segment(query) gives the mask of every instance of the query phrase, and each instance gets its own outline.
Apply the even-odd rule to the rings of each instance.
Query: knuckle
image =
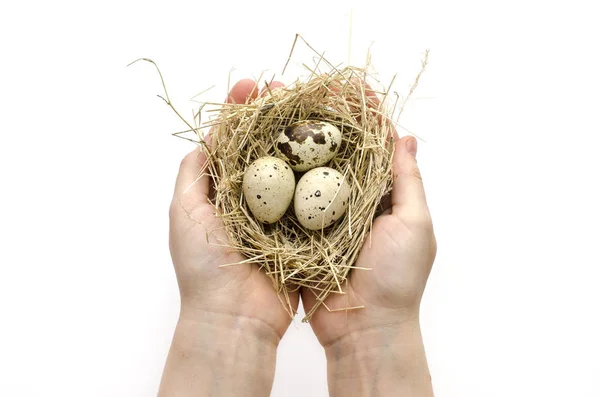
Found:
[[[192,164],[196,156],[196,152],[195,150],[185,155],[187,156],[184,156],[180,163],[180,170],[186,168]]]
[[[406,160],[403,162],[399,162],[395,164],[395,168],[393,176],[395,178],[399,176],[401,177],[410,178],[423,182],[422,174],[419,168],[414,160]]]
[[[418,167],[414,166],[410,172],[410,175],[414,178],[421,182],[423,181],[421,173]]]

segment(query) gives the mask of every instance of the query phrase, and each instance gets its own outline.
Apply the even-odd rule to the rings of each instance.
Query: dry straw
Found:
[[[316,305],[306,313],[306,322],[322,304],[329,310],[334,310],[323,304],[330,293],[344,293],[345,283],[351,271],[369,271],[354,266],[362,246],[369,243],[369,236],[374,218],[382,209],[380,204],[392,186],[393,139],[396,123],[392,118],[395,113],[399,116],[408,97],[399,105],[397,94],[393,102],[390,97],[391,89],[376,93],[366,83],[369,79],[368,66],[361,68],[349,66],[339,69],[319,55],[315,67],[309,69],[309,76],[287,87],[268,92],[265,96],[244,104],[219,104],[218,115],[198,128],[191,127],[208,158],[204,172],[209,174],[213,181],[214,195],[212,201],[228,235],[228,241],[216,241],[214,235],[209,233],[209,241],[238,251],[247,258],[244,262],[256,262],[272,280],[274,287],[289,314],[293,315],[288,293],[303,287],[316,296]],[[342,173],[351,187],[351,196],[347,212],[343,218],[330,227],[317,231],[310,231],[300,225],[294,214],[292,205],[280,221],[271,225],[262,224],[254,219],[246,204],[242,190],[243,175],[250,163],[260,157],[274,155],[274,141],[276,136],[292,123],[306,119],[326,121],[337,126],[342,132],[342,144],[338,154],[328,165]],[[210,127],[210,145],[203,140],[200,129]],[[413,93],[419,74],[408,95]],[[423,61],[423,69],[427,60],[427,52]],[[172,107],[167,93],[165,100]],[[236,266],[240,263],[232,263],[224,266]],[[357,309],[348,307],[337,310]]]

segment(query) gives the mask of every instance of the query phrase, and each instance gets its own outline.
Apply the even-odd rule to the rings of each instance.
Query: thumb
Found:
[[[408,136],[396,141],[393,162],[393,176],[394,178],[392,192],[392,214],[402,218],[409,217],[414,217],[428,212],[425,193],[422,178],[416,161],[417,141],[413,136]]]
[[[208,202],[209,186],[209,179],[206,168],[206,155],[200,146],[188,154],[187,154],[181,162],[179,172],[177,176],[173,201],[185,202],[191,204],[203,204]]]

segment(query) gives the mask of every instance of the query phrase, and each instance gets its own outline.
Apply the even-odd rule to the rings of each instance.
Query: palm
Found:
[[[208,203],[195,204],[191,209],[184,206],[193,200],[179,200],[171,209],[171,251],[183,299],[194,300],[204,311],[215,311],[237,317],[254,318],[269,325],[282,337],[291,320],[290,315],[285,311],[277,295],[269,278],[254,264],[240,264],[222,267],[224,265],[235,264],[245,259],[240,253],[222,246],[228,244],[221,220],[214,216],[214,208]],[[298,298],[297,294],[291,298],[297,308]]]
[[[402,220],[391,214],[378,218],[374,224],[371,242],[367,241],[363,247],[356,266],[372,268],[372,271],[355,271],[352,276],[350,284],[354,291],[364,299],[365,303],[388,308],[401,309],[410,309],[417,305],[421,297],[422,287],[425,283],[428,273],[423,273],[422,269],[427,266],[430,258],[426,251],[430,248],[432,243],[430,233],[426,230],[420,230],[407,224]]]
[[[428,210],[425,204],[421,186],[422,202],[412,203],[406,196],[411,184],[409,175],[402,182],[395,185],[392,194],[392,208],[375,220],[371,234],[365,242],[357,259],[356,266],[372,270],[352,270],[344,289],[345,294],[332,294],[326,301],[327,308],[331,310],[359,306],[365,308],[330,312],[322,306],[315,312],[310,322],[319,341],[325,346],[346,335],[371,329],[396,325],[402,322],[411,321],[418,317],[418,310],[421,298],[436,252],[436,243]],[[303,304],[310,309],[315,303],[314,294],[307,290],[302,290]],[[394,163],[398,170],[407,166],[398,153]]]
[[[282,304],[268,276],[260,271],[256,264],[236,264],[246,259],[238,252],[227,247],[228,242],[222,221],[215,216],[215,209],[209,202],[209,181],[207,176],[198,177],[207,158],[197,150],[187,156],[182,163],[178,177],[175,195],[171,208],[170,243],[171,252],[183,300],[190,301],[195,309],[215,314],[254,319],[273,328],[281,338],[291,321],[291,317]],[[228,98],[228,102],[243,103],[248,97],[256,98],[255,82],[248,80],[242,80],[234,86]],[[297,292],[290,295],[291,310],[295,311],[298,305],[299,297]]]

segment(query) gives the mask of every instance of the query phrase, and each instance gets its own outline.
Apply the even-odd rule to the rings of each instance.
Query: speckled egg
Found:
[[[246,202],[250,210],[256,219],[260,222],[268,224],[277,222],[286,212],[293,198],[295,186],[295,177],[290,165],[278,158],[272,157],[263,157],[254,161],[247,169],[244,174],[242,187]]]
[[[341,173],[329,167],[319,167],[306,172],[299,181],[296,187],[294,198],[294,206],[296,217],[302,226],[311,230],[317,230],[328,227],[343,216],[347,209],[351,192],[350,187]]]
[[[292,166],[293,170],[301,172],[323,165],[330,161],[337,153],[340,147],[342,139],[340,130],[335,126],[329,123],[322,121],[306,120],[294,124],[288,127],[278,135],[275,145],[275,150],[278,157],[286,161]]]

